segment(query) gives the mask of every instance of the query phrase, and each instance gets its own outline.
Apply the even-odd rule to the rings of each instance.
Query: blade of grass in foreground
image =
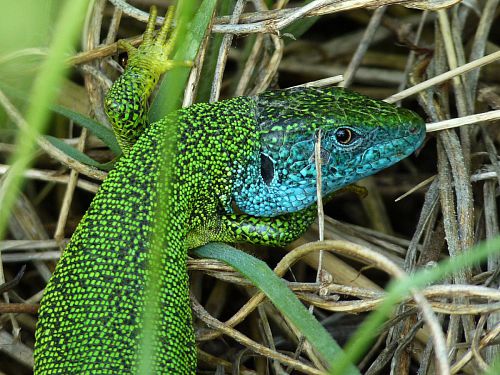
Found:
[[[211,243],[195,250],[194,253],[199,256],[219,260],[224,262],[230,265],[241,273],[267,296],[272,303],[291,321],[294,326],[298,328],[303,335],[322,357],[325,361],[329,361],[333,357],[341,355],[342,350],[325,329],[309,312],[282,280],[263,262],[250,255],[247,254],[228,245],[219,243]],[[342,374],[359,374],[358,369],[351,364],[347,366]]]
[[[166,161],[161,168],[158,189],[159,201],[156,210],[150,252],[149,268],[145,282],[144,299],[144,310],[142,330],[138,351],[138,367],[137,374],[144,375],[149,375],[155,367],[156,359],[157,336],[159,328],[160,291],[166,287],[161,276],[163,272],[161,268],[162,263],[163,241],[164,233],[162,227],[162,223],[171,223],[174,219],[167,216],[174,211],[171,209],[172,202],[167,193],[172,191],[172,154],[175,150],[176,128],[174,121],[161,152]],[[183,0],[179,5],[176,25],[181,28],[180,38],[177,42],[179,46],[173,60],[193,60],[202,41],[215,6],[216,0],[204,0],[195,15],[196,3],[192,0]],[[159,120],[180,106],[182,93],[190,70],[186,68],[176,68],[166,74],[167,79],[163,80],[159,92],[152,105],[149,115],[150,121]],[[191,33],[185,38],[188,22]]]
[[[489,370],[484,374],[486,375],[495,375],[500,374],[500,356],[497,356],[494,361],[492,365]]]
[[[81,126],[84,127],[101,140],[111,149],[116,156],[121,155],[122,151],[117,141],[113,131],[96,121],[82,114],[60,105],[55,105],[51,108],[56,112],[72,120]]]
[[[106,163],[101,163],[91,158],[86,154],[80,151],[66,143],[60,139],[55,137],[46,135],[45,138],[50,143],[65,154],[81,163],[85,164],[104,170],[108,171],[112,169],[114,163],[113,161]]]
[[[211,86],[212,86],[214,74],[218,58],[219,51],[224,35],[221,33],[214,33],[210,38],[207,50],[204,58],[201,76],[203,79],[199,81],[196,96],[196,101],[201,102],[208,102],[210,98]],[[235,3],[233,0],[218,0],[217,15],[228,15]]]
[[[178,42],[178,46],[174,55],[173,60],[178,61],[194,61],[213,14],[217,0],[204,0],[189,24],[190,25],[179,25],[185,29],[179,34],[184,36]],[[182,99],[180,94],[186,85],[190,70],[190,68],[180,67],[167,72],[161,81],[158,92],[152,103],[149,115],[150,122],[156,121],[162,118],[167,114],[180,107]],[[187,10],[188,1],[182,1],[182,6]]]
[[[65,71],[65,62],[70,48],[77,36],[82,24],[88,0],[65,1],[58,20],[55,26],[52,41],[47,58],[42,64],[39,74],[34,82],[30,97],[26,118],[28,126],[26,131],[20,130],[16,143],[15,151],[9,162],[11,166],[0,188],[0,201],[2,205],[0,212],[0,238],[4,237],[6,227],[10,212],[21,186],[23,172],[31,163],[36,140],[39,135],[43,133],[49,117],[50,105],[54,102]]]
[[[405,279],[392,282],[387,289],[387,294],[382,304],[378,306],[376,310],[370,314],[346,345],[345,352],[337,354],[335,358],[331,361],[331,374],[345,374],[350,365],[357,362],[362,357],[364,353],[376,336],[378,329],[391,313],[396,304],[408,295],[411,289],[418,289],[432,283],[440,280],[466,267],[476,264],[490,255],[496,253],[500,253],[500,236],[482,243],[457,256],[445,260],[441,262],[435,267],[431,269],[424,269],[409,276]]]

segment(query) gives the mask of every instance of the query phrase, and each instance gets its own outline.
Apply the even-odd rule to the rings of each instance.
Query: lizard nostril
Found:
[[[418,125],[413,125],[409,130],[411,134],[415,134],[419,132],[420,129]]]

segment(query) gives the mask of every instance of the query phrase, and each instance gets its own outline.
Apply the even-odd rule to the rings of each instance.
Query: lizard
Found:
[[[147,273],[153,227],[158,228],[162,249],[160,263],[159,316],[153,373],[193,374],[197,370],[196,349],[189,299],[189,283],[187,271],[188,250],[210,242],[245,242],[275,246],[282,246],[299,237],[316,218],[316,173],[314,155],[315,140],[321,130],[322,194],[327,196],[410,155],[421,145],[425,135],[425,123],[416,113],[342,88],[296,88],[265,92],[255,96],[234,98],[212,103],[196,103],[149,125],[147,117],[147,100],[162,74],[177,64],[169,58],[174,37],[166,38],[173,17],[170,10],[158,34],[154,35],[156,9],[152,8],[142,43],[138,48],[122,43],[129,56],[126,71],[114,82],[105,99],[105,108],[124,154],[103,183],[68,244],[44,293],[39,313],[35,349],[35,374],[124,374],[136,372],[144,303],[144,286]],[[170,182],[167,197],[161,189],[163,167],[169,169]],[[161,223],[155,227],[156,211],[160,200],[165,200],[170,211],[160,213]],[[173,140],[171,148],[164,149],[165,139]]]

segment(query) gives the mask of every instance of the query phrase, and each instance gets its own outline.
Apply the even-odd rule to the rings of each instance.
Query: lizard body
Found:
[[[320,128],[322,133],[323,193],[327,195],[359,179],[386,167],[407,156],[421,144],[425,131],[423,121],[412,112],[338,88],[314,89],[294,89],[264,93],[254,97],[241,97],[210,104],[196,104],[149,125],[146,119],[146,100],[159,77],[166,69],[162,63],[166,58],[140,49],[130,60],[125,73],[117,80],[107,96],[106,107],[125,153],[103,184],[69,243],[44,294],[36,336],[35,374],[128,374],[136,371],[138,342],[141,336],[144,283],[147,274],[153,224],[159,200],[168,198],[172,210],[162,216],[159,226],[162,244],[160,305],[155,369],[150,372],[187,374],[196,372],[196,353],[188,293],[187,250],[212,241],[261,243],[271,245],[283,245],[300,236],[316,218],[316,175],[314,157],[314,142]],[[168,197],[158,196],[164,164],[171,170],[171,180]],[[143,48],[159,42],[147,35],[152,23],[150,18]],[[173,149],[164,150],[165,139],[174,138]],[[234,205],[242,212],[234,212]]]

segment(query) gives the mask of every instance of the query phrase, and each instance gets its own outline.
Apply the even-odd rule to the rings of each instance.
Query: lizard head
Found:
[[[321,137],[322,193],[326,195],[390,166],[414,152],[422,144],[425,134],[425,123],[419,116],[411,111],[340,88],[299,88],[267,92],[255,97],[256,107],[256,119],[259,145],[246,164],[237,171],[233,189],[233,200],[240,210],[250,215],[270,217],[298,211],[316,202],[316,182],[315,143]]]

